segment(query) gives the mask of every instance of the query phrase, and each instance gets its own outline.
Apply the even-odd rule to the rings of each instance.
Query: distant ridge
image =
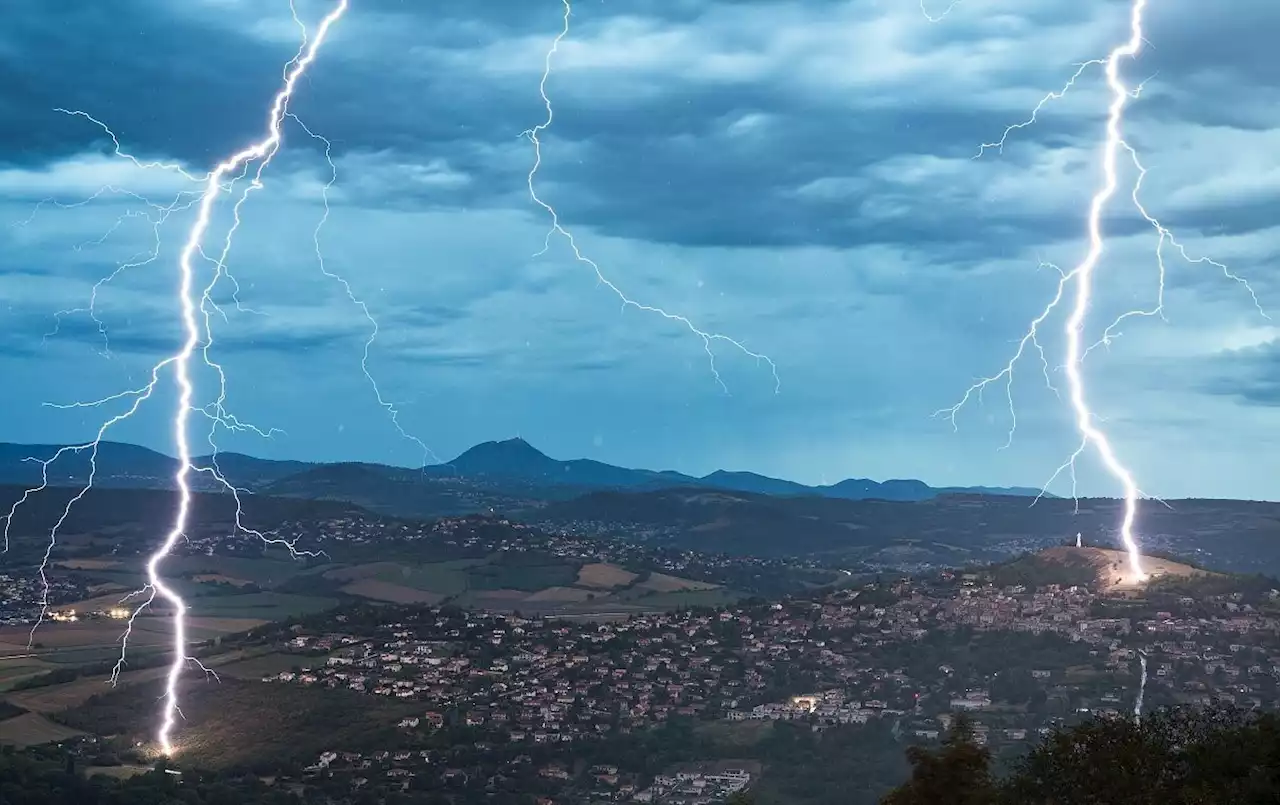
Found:
[[[1031,488],[963,487],[934,488],[921,481],[908,479],[879,482],[867,479],[848,479],[832,485],[811,486],[750,472],[718,470],[700,478],[676,472],[624,468],[589,459],[558,460],[547,456],[521,437],[485,442],[468,449],[451,461],[426,468],[432,472],[440,472],[447,468],[460,475],[515,479],[522,481],[599,488],[643,488],[648,489],[695,486],[778,496],[819,496],[853,500],[874,499],[907,501],[928,499],[948,493],[1024,496],[1037,496],[1041,490]]]
[[[785,497],[813,496],[851,500],[923,501],[945,494],[1032,496],[1041,493],[1033,488],[959,487],[934,488],[916,479],[895,479],[879,482],[867,479],[847,479],[831,485],[811,486],[754,473],[718,470],[700,478],[676,472],[625,468],[589,459],[558,460],[548,456],[521,438],[479,443],[448,462],[417,469],[351,462],[317,463],[269,460],[231,452],[217,454],[217,465],[232,483],[250,490],[301,497],[331,498],[344,493],[347,483],[360,488],[362,499],[383,481],[395,483],[401,495],[411,495],[415,484],[427,495],[447,480],[456,485],[471,481],[496,494],[490,501],[562,499],[595,490],[651,490],[681,487],[698,487]],[[141,446],[104,441],[99,447],[95,483],[105,488],[171,488],[177,460]],[[52,456],[61,446],[0,443],[0,484],[41,484],[41,461]],[[84,483],[89,473],[89,451],[67,454],[48,470],[52,486]],[[200,488],[217,489],[217,483],[204,474],[196,478]],[[197,458],[200,465],[211,464],[211,456]]]

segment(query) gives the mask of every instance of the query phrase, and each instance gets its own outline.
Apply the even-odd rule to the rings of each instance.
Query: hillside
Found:
[[[1093,547],[1053,546],[983,570],[998,585],[1021,585],[1033,588],[1051,584],[1063,586],[1087,586],[1097,592],[1105,594],[1128,594],[1144,592],[1151,584],[1173,579],[1187,579],[1203,576],[1217,575],[1165,558],[1142,555],[1141,564],[1148,578],[1138,579],[1131,572],[1127,553],[1121,550]]]
[[[1043,561],[1061,563],[1069,561],[1083,562],[1094,569],[1097,587],[1102,592],[1129,592],[1145,590],[1150,583],[1163,578],[1186,578],[1209,573],[1186,564],[1159,557],[1143,555],[1140,564],[1147,575],[1147,579],[1139,579],[1132,574],[1127,553],[1120,550],[1091,547],[1078,547],[1058,546],[1041,551],[1039,555]]]
[[[1121,512],[1118,501],[1042,499],[1033,506],[1021,497],[946,495],[922,501],[844,500],[814,497],[784,497],[684,488],[639,492],[603,491],[547,506],[529,516],[544,527],[577,529],[661,542],[699,550],[764,556],[813,555],[899,567],[961,565],[1004,560],[1008,555],[1061,544],[1066,536],[1081,532],[1090,544],[1114,544]],[[1280,575],[1280,504],[1241,501],[1185,500],[1142,506],[1138,536],[1144,545],[1196,557],[1196,563],[1224,571]]]

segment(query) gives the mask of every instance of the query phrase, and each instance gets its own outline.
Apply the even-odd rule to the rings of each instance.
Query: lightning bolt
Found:
[[[1140,678],[1138,691],[1136,697],[1133,711],[1135,722],[1140,723],[1141,719],[1144,702],[1145,688],[1148,678],[1147,657],[1144,651],[1138,650],[1140,666]]]
[[[922,14],[930,23],[939,23],[951,13],[963,0],[951,0],[945,8],[940,12],[935,14],[930,12],[926,4],[926,0],[919,0],[919,6]]]
[[[84,112],[58,110],[93,121],[108,134],[115,146],[115,155],[129,160],[139,168],[172,170],[204,186],[197,199],[186,206],[196,208],[196,216],[180,254],[178,301],[185,338],[178,350],[152,366],[147,384],[93,401],[49,405],[56,408],[94,408],[127,401],[126,410],[104,421],[90,442],[63,447],[41,463],[41,484],[26,491],[3,518],[5,551],[14,515],[25,502],[49,486],[49,466],[69,453],[88,453],[90,470],[85,483],[70,499],[51,530],[39,571],[43,585],[40,613],[31,636],[47,616],[49,588],[46,571],[58,535],[75,504],[94,486],[100,444],[113,426],[134,415],[153,394],[164,371],[172,370],[179,398],[172,422],[179,463],[174,478],[178,493],[178,505],[171,528],[146,563],[146,586],[125,596],[121,603],[140,597],[121,638],[121,655],[113,670],[112,681],[119,677],[135,619],[161,597],[173,610],[172,661],[167,672],[157,742],[165,755],[173,754],[172,734],[179,711],[177,686],[185,666],[191,662],[210,674],[214,673],[186,653],[186,603],[164,580],[160,568],[187,531],[192,503],[191,474],[206,472],[235,496],[237,528],[270,543],[286,547],[295,555],[321,556],[318,552],[296,551],[293,540],[269,537],[241,523],[240,491],[224,478],[217,465],[217,448],[213,435],[219,425],[232,430],[250,430],[268,438],[278,431],[263,430],[235,418],[225,409],[226,374],[208,353],[212,344],[211,315],[225,313],[211,298],[220,280],[231,279],[224,265],[240,220],[240,211],[250,192],[261,187],[261,175],[281,146],[283,121],[296,85],[316,57],[332,25],[346,12],[349,0],[338,0],[338,5],[323,18],[313,39],[305,39],[296,56],[285,66],[283,88],[273,97],[264,138],[225,159],[210,173],[200,178],[171,163],[145,162],[124,152],[115,134],[106,125]],[[233,220],[216,259],[208,257],[203,248],[218,197],[246,177],[256,161],[256,173],[233,206]],[[190,363],[197,353],[219,378],[219,393],[214,403],[197,408]],[[191,414],[200,412],[212,422],[208,440],[214,449],[209,466],[196,466],[188,434]],[[210,279],[196,296],[196,257],[214,264]],[[174,203],[161,207],[156,229],[181,206],[182,194]],[[89,309],[92,316],[97,289],[121,271],[122,267],[97,285]],[[145,263],[155,260],[158,248]]]
[[[338,5],[323,18],[316,33],[300,57],[295,57],[287,71],[284,87],[275,96],[269,116],[267,137],[233,155],[217,166],[209,176],[198,209],[197,217],[179,258],[181,279],[180,300],[186,339],[179,352],[167,360],[174,364],[176,381],[179,388],[179,402],[174,418],[174,437],[178,447],[179,467],[174,480],[179,491],[179,505],[173,526],[160,547],[147,561],[146,572],[152,593],[148,603],[158,594],[166,599],[175,612],[173,642],[174,658],[166,678],[166,690],[157,740],[166,756],[173,753],[171,735],[178,710],[177,686],[186,658],[185,601],[161,580],[159,568],[186,530],[191,502],[189,474],[195,470],[187,433],[188,421],[193,409],[194,388],[189,371],[190,359],[201,341],[202,332],[196,317],[197,303],[193,298],[194,272],[193,263],[209,226],[214,203],[219,195],[223,178],[256,160],[260,161],[254,187],[259,185],[261,172],[278,150],[282,137],[282,122],[297,82],[314,60],[331,27],[347,10],[348,0],[339,0]],[[203,310],[222,267],[219,260],[219,270],[214,272],[214,279],[206,286],[198,304]]]
[[[1014,368],[1030,344],[1038,348],[1047,381],[1052,389],[1044,352],[1038,340],[1039,328],[1064,298],[1069,285],[1074,291],[1074,301],[1064,327],[1066,342],[1065,370],[1069,401],[1081,443],[1046,483],[1045,490],[1063,471],[1070,471],[1075,498],[1075,460],[1092,446],[1107,470],[1123,489],[1123,513],[1119,532],[1127,555],[1132,579],[1145,580],[1141,554],[1134,533],[1141,492],[1131,471],[1120,461],[1088,402],[1082,368],[1085,355],[1098,346],[1108,346],[1116,336],[1120,323],[1135,317],[1163,316],[1166,245],[1171,246],[1189,263],[1212,265],[1247,290],[1260,314],[1267,316],[1249,282],[1223,264],[1205,257],[1191,257],[1172,232],[1151,215],[1138,197],[1146,171],[1135,150],[1122,137],[1123,114],[1129,100],[1139,98],[1143,83],[1130,90],[1120,77],[1120,61],[1137,57],[1143,44],[1143,17],[1148,0],[1131,0],[1128,39],[1114,48],[1106,59],[1083,62],[1060,90],[1044,96],[1026,120],[1007,127],[998,142],[982,144],[975,159],[991,149],[1002,150],[1009,135],[1034,123],[1043,106],[1064,96],[1088,67],[1102,64],[1110,94],[1101,159],[1102,185],[1091,198],[1087,220],[1089,248],[1081,262],[1068,271],[1061,271],[1056,293],[1028,329],[1012,358],[998,374],[979,380],[968,389],[956,405],[936,412],[935,416],[945,415],[955,428],[957,414],[973,398],[981,399],[982,390],[996,383],[1004,382],[1012,421],[1005,447],[1012,442],[1017,420],[1013,409],[1012,388]],[[1156,253],[1159,276],[1159,292],[1155,307],[1125,312],[1107,327],[1100,341],[1082,349],[1082,335],[1093,291],[1093,276],[1105,248],[1101,220],[1107,204],[1118,188],[1117,161],[1123,149],[1139,172],[1131,191],[1131,200],[1141,216],[1158,234]]]
[[[320,246],[320,235],[330,216],[329,191],[337,180],[337,168],[332,158],[332,141],[315,132],[294,114],[288,113],[289,117],[309,136],[323,144],[325,160],[330,170],[330,176],[322,187],[321,194],[324,211],[313,232],[313,245],[319,270],[324,276],[340,285],[351,303],[359,309],[370,326],[369,335],[364,343],[360,368],[373,391],[378,405],[385,410],[394,427],[402,437],[418,446],[422,452],[422,467],[426,466],[429,461],[438,464],[442,463],[441,459],[418,437],[408,432],[399,422],[400,412],[394,403],[386,399],[369,367],[370,352],[380,331],[379,324],[364,300],[356,295],[349,281],[329,268]]]
[[[725,335],[702,330],[687,317],[669,312],[661,308],[640,303],[631,299],[615,284],[606,277],[599,265],[580,250],[572,233],[561,224],[557,211],[536,193],[535,178],[542,162],[542,146],[540,135],[551,127],[553,120],[553,108],[546,86],[551,74],[553,58],[563,40],[569,34],[572,9],[570,0],[562,0],[564,12],[562,29],[555,37],[546,55],[539,90],[546,112],[544,121],[523,133],[534,145],[535,160],[527,176],[528,191],[531,199],[549,215],[551,222],[543,247],[535,256],[540,256],[549,250],[552,235],[561,235],[572,250],[575,260],[588,266],[594,272],[599,283],[605,286],[618,297],[624,310],[629,307],[657,315],[682,325],[702,341],[715,382],[728,394],[728,388],[721,377],[716,365],[716,356],[712,346],[714,342],[726,343],[747,356],[768,365],[775,383],[774,392],[780,393],[781,384],[776,365],[770,357],[753,351],[737,340]]]

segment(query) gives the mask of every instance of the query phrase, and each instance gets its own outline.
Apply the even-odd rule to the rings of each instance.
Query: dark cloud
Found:
[[[87,311],[78,311],[60,316],[27,309],[4,316],[0,336],[0,351],[31,356],[47,355],[49,350],[69,345],[83,346],[124,356],[137,356],[152,359],[174,352],[181,346],[184,336],[178,318],[155,310],[135,309],[127,313],[99,314],[99,321],[94,321]],[[306,355],[338,346],[351,347],[367,339],[368,333],[359,329],[363,319],[314,323],[283,322],[270,317],[239,316],[232,325],[226,325],[215,315],[213,354],[273,353],[287,355]]]
[[[534,150],[521,133],[545,117],[537,91],[545,50],[561,25],[559,0],[357,0],[299,90],[292,110],[331,142],[339,173],[323,247],[382,325],[369,362],[391,399],[406,400],[405,420],[446,453],[506,430],[540,434],[539,445],[569,457],[607,443],[609,460],[708,471],[719,465],[798,475],[931,475],[937,483],[1032,483],[1057,464],[1059,401],[1043,390],[1034,358],[1022,365],[1017,393],[1020,409],[1019,447],[992,458],[1007,425],[997,389],[957,435],[927,414],[955,400],[975,375],[1000,368],[1055,284],[1055,274],[1036,271],[1033,254],[1066,261],[1082,254],[1083,207],[1094,185],[1105,89],[1095,68],[1035,125],[1015,132],[1005,153],[969,158],[1070,75],[1073,61],[1101,56],[1125,27],[1125,3],[965,2],[942,25],[927,24],[913,2],[642,0],[626,4],[577,0],[572,30],[548,84],[556,109],[537,189],[632,298],[672,310],[776,358],[784,391],[776,396],[770,372],[721,341],[714,350],[734,397],[713,382],[700,339],[681,324],[619,304],[559,243],[535,261],[547,220],[524,187]],[[20,219],[44,196],[91,192],[100,174],[56,161],[106,147],[92,123],[52,112],[54,106],[81,109],[111,125],[129,152],[205,166],[260,134],[265,106],[297,45],[285,4],[248,0],[16,0],[0,33],[0,169],[7,165],[0,203]],[[309,239],[320,214],[321,144],[289,125],[286,144],[242,230],[233,259],[249,304],[276,314],[215,319],[218,348],[255,418],[287,421],[299,437],[281,451],[385,460],[398,436],[377,412],[359,362],[370,328],[359,310],[317,273]],[[1190,0],[1150,5],[1149,52],[1125,76],[1159,75],[1133,109],[1134,135],[1157,179],[1185,191],[1168,204],[1154,191],[1145,200],[1201,254],[1226,245],[1245,271],[1274,255],[1258,232],[1272,226],[1270,191],[1241,195],[1213,171],[1238,155],[1224,152],[1188,165],[1186,141],[1214,142],[1205,122],[1265,132],[1279,83],[1265,34],[1280,22],[1269,4],[1214,14]],[[66,356],[101,346],[96,324],[78,313],[42,346],[55,309],[84,303],[84,290],[136,245],[134,228],[122,228],[102,248],[73,253],[71,245],[105,231],[119,212],[115,205],[100,220],[43,209],[32,229],[0,229],[0,359],[14,387],[10,431],[41,427],[38,390],[93,396],[109,374]],[[115,350],[141,366],[176,347],[182,332],[165,306],[175,279],[169,252],[155,265],[121,277],[102,307]],[[1184,361],[1179,388],[1207,390],[1175,402],[1181,431],[1215,417],[1206,407],[1280,398],[1278,363],[1271,354],[1241,363]],[[1228,300],[1249,302],[1211,266],[1172,266],[1170,309],[1199,327]],[[1092,322],[1151,293],[1153,239],[1108,245],[1108,292]],[[1169,411],[1113,416],[1126,448],[1147,439]],[[1148,231],[1120,191],[1105,226],[1113,240]],[[1089,370],[1143,376],[1126,338]],[[324,406],[288,407],[301,387],[323,386]],[[312,23],[327,3],[299,2]],[[1061,321],[1046,340],[1056,360]]]

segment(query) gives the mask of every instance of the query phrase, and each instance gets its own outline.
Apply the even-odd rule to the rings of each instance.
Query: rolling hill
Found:
[[[816,497],[784,497],[687,487],[647,491],[601,491],[547,506],[527,516],[541,526],[656,541],[698,550],[762,556],[811,555],[899,567],[919,565],[956,566],[1003,560],[1010,554],[1059,544],[1080,531],[1088,543],[1113,545],[1120,514],[1120,501],[1101,499],[1066,500],[1041,498],[1033,507],[1025,497],[952,494],[919,501],[850,500]],[[1200,564],[1234,572],[1280,574],[1280,504],[1222,500],[1183,500],[1142,506],[1138,536],[1146,543],[1177,546],[1178,553],[1194,554]]]

